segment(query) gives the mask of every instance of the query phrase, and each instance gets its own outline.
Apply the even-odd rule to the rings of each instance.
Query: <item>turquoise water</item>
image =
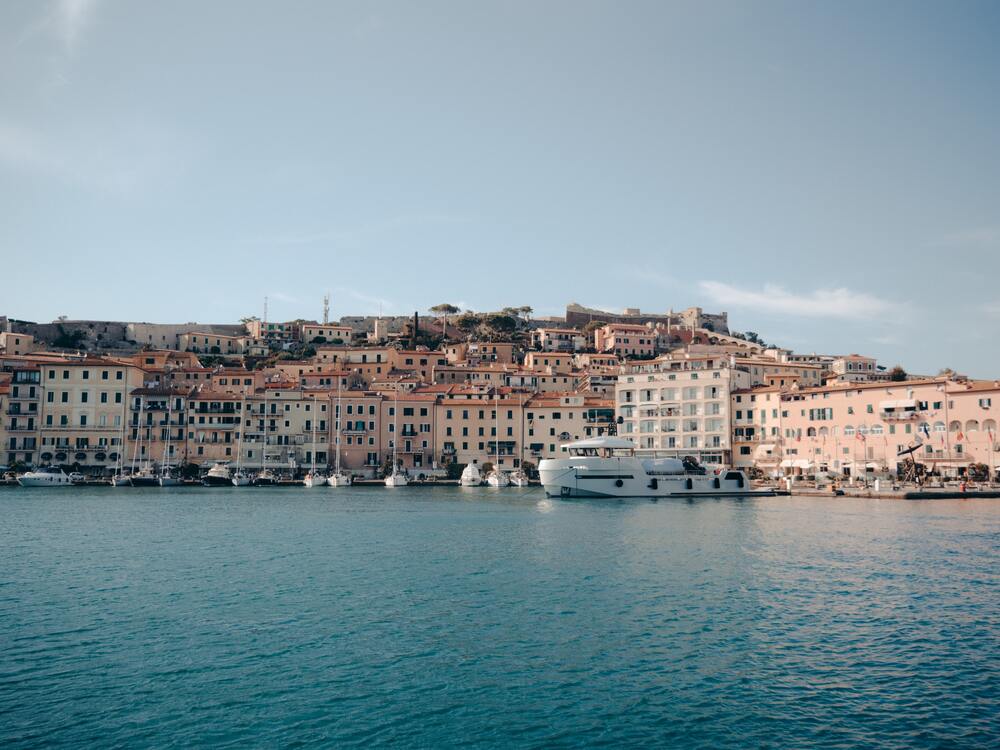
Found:
[[[243,489],[0,490],[0,746],[64,746],[458,746],[862,747],[997,747],[1000,741],[1000,501],[889,501],[774,498],[685,501],[551,501],[532,490]]]

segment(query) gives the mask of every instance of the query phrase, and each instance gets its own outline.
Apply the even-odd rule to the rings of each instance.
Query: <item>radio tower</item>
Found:
[[[329,323],[329,305],[330,297],[329,293],[326,293],[323,298],[323,324],[326,325]]]
[[[268,315],[268,298],[266,295],[264,298],[263,321],[264,325],[267,323]]]

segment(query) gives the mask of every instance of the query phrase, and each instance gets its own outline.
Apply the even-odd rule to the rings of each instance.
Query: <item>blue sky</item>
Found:
[[[566,303],[662,310],[693,305],[729,312],[732,326],[802,351],[863,352],[926,374],[947,365],[983,378],[1000,376],[1000,9],[996,2],[495,2],[125,2],[121,0],[8,0],[0,5],[0,246],[5,280],[0,313],[35,320],[69,317],[221,322],[260,312],[267,294],[272,318],[319,317],[323,292],[331,292],[333,314],[413,311],[446,301],[479,310],[530,303],[539,314],[560,313]]]

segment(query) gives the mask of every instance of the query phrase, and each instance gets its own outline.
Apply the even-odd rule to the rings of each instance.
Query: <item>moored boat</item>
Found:
[[[27,472],[21,475],[17,478],[18,484],[23,487],[69,487],[73,484],[69,476],[58,467],[44,467],[36,470]]]
[[[478,466],[474,463],[470,463],[464,468],[460,477],[459,484],[462,486],[480,486],[482,483],[482,475]]]
[[[559,497],[698,497],[774,495],[771,489],[754,489],[742,471],[729,469],[710,474],[693,459],[638,457],[632,441],[618,437],[597,437],[566,444],[569,458],[545,459],[538,464],[541,482],[548,496]]]
[[[510,485],[516,487],[526,487],[530,484],[528,476],[523,470],[519,468],[510,474]]]
[[[216,462],[209,470],[202,480],[203,485],[208,486],[232,486],[232,473],[228,465],[222,462]]]
[[[329,476],[327,480],[328,485],[332,487],[340,487],[351,486],[352,480],[350,476],[341,472],[335,472]]]

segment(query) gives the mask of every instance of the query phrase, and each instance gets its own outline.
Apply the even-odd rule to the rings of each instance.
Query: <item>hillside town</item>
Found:
[[[608,434],[631,440],[641,454],[694,459],[701,465],[740,468],[752,477],[864,482],[876,477],[994,479],[998,463],[999,381],[973,380],[951,371],[917,376],[856,353],[799,353],[762,341],[756,333],[731,331],[727,315],[695,308],[651,314],[634,308],[615,313],[570,304],[559,318],[533,318],[530,306],[476,314],[445,303],[413,316],[329,318],[327,299],[322,320],[273,321],[251,316],[235,324],[177,324],[61,319],[44,325],[0,316],[0,462],[12,472],[53,465],[97,481],[144,466],[197,478],[218,462],[290,479],[333,466],[358,478],[378,478],[396,469],[415,479],[454,478],[469,464],[531,474],[541,459],[558,457],[567,443]]]

